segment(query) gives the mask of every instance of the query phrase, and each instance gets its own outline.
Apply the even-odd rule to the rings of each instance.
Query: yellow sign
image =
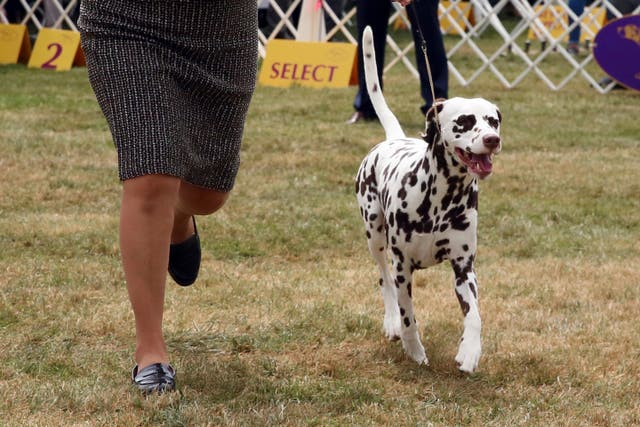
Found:
[[[83,65],[83,58],[80,47],[80,36],[79,32],[67,30],[62,30],[47,28],[43,28],[40,32],[34,46],[28,65],[31,68],[36,68],[49,69],[59,71],[66,71],[71,69],[74,64]]]
[[[0,24],[0,64],[14,64],[20,62],[26,64],[31,53],[31,44],[26,25],[10,24]]]
[[[544,7],[537,20],[547,29],[553,40],[558,40],[562,37],[564,42],[569,38],[567,33],[563,38],[562,34],[566,32],[568,28],[568,14],[562,5],[549,6],[538,5],[534,9],[537,14]],[[605,20],[605,12],[604,8],[598,7],[586,7],[581,20],[581,26],[580,41],[582,42],[588,39],[593,39],[603,25]],[[531,23],[527,37],[529,40],[544,39],[545,35]]]
[[[315,42],[303,42],[279,39],[275,39],[268,42],[266,56],[262,64],[258,83],[265,86],[286,87],[296,85],[319,88],[326,87],[345,87],[357,83],[356,46],[350,43],[329,42],[325,43]]]
[[[456,26],[454,26],[452,22],[456,22],[463,32],[464,32],[467,26],[467,22],[471,22],[471,2],[467,1],[452,1],[444,0],[439,3],[448,11],[444,15],[439,9],[439,19],[441,31],[445,34],[460,35],[461,33]]]

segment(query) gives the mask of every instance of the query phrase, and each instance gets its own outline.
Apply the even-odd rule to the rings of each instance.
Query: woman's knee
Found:
[[[146,175],[127,180],[123,182],[123,203],[135,203],[140,210],[147,211],[155,210],[160,207],[174,206],[177,200],[180,186],[180,180],[175,177],[164,175],[157,175]]]
[[[228,198],[230,193],[199,187],[182,181],[180,187],[178,203],[178,208],[193,215],[207,215],[216,211],[222,207]]]

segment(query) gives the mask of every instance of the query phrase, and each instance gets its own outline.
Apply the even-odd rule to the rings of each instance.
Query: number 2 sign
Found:
[[[43,28],[39,33],[32,52],[28,65],[29,68],[36,68],[49,69],[59,71],[65,71],[70,70],[74,63],[80,65],[83,61],[80,46],[80,34],[75,31]]]

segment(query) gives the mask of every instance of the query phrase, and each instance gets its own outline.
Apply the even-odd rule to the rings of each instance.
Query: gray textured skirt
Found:
[[[240,146],[246,114],[255,86],[257,70],[257,0],[82,0],[79,26],[91,84],[99,104],[108,122],[118,153],[119,174],[121,181],[150,173],[176,176],[195,185],[228,192],[233,186],[240,162]]]

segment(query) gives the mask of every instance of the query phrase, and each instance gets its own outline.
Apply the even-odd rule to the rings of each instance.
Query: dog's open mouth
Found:
[[[482,179],[491,174],[492,170],[492,154],[477,154],[465,151],[456,147],[455,151],[458,156],[471,172],[477,175]]]

